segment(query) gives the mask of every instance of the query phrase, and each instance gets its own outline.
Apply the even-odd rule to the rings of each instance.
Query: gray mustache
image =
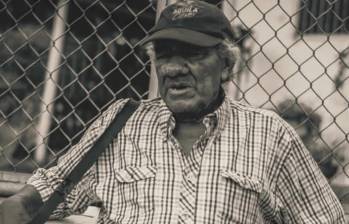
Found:
[[[169,64],[164,64],[159,67],[158,70],[159,73],[164,76],[168,76],[172,77],[177,75],[180,74],[184,74],[189,73],[189,69],[187,67],[177,64],[171,63],[167,63]]]

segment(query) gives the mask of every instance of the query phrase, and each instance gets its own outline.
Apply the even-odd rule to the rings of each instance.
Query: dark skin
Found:
[[[182,153],[186,156],[190,153],[192,148],[194,144],[199,138],[202,134],[204,134],[205,129],[204,125],[200,122],[196,123],[192,122],[176,122],[176,127],[174,131],[174,135],[182,147]]]
[[[220,104],[222,100],[221,87],[224,72],[227,68],[226,64],[219,55],[216,47],[205,48],[189,45],[181,42],[169,40],[162,40],[155,43],[156,64],[160,95],[174,115],[176,122],[176,126],[173,134],[176,138],[182,147],[183,154],[188,155],[195,143],[205,131],[205,127],[202,122],[205,115],[214,111]]]
[[[183,154],[186,156],[190,153],[192,148],[195,143],[205,131],[205,127],[202,122],[203,117],[199,116],[200,119],[186,119],[186,117],[179,117],[175,115],[176,122],[176,126],[173,133],[176,138],[181,145]],[[207,108],[206,114],[210,113],[216,110],[220,105],[221,104],[224,97],[223,92],[223,90],[221,90],[222,94],[218,95],[216,100]]]

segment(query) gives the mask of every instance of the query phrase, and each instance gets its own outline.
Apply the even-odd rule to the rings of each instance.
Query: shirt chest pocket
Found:
[[[154,210],[154,204],[153,202],[154,198],[155,178],[157,170],[155,166],[151,165],[144,166],[130,166],[120,169],[114,169],[115,187],[113,193],[113,200],[112,198],[113,207],[111,216],[115,221],[119,221],[121,223],[131,221],[131,219],[137,217],[141,217],[148,214]]]
[[[221,209],[218,213],[219,219],[224,223],[241,223],[245,224],[252,223],[264,223],[260,219],[258,200],[261,192],[262,192],[262,182],[257,178],[246,176],[240,173],[234,171],[228,170],[220,170],[220,180],[219,199],[222,204]]]
[[[115,170],[115,177],[117,181],[121,184],[124,184],[131,183],[144,180],[155,177],[156,171],[156,167],[154,166],[149,165],[145,166],[131,166],[121,169]]]

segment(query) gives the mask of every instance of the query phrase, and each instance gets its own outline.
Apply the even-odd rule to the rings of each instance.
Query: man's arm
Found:
[[[286,125],[286,128],[279,132],[282,137],[279,142],[280,147],[287,151],[284,161],[277,180],[277,195],[281,202],[285,210],[285,214],[291,223],[324,223],[328,224],[333,223],[340,224],[345,223],[344,211],[338,199],[334,193],[311,155],[305,147],[296,133],[292,128]]]
[[[26,185],[18,192],[14,195],[4,200],[0,205],[0,224],[22,224],[27,223],[31,220],[51,194],[53,191],[53,183],[57,182],[55,174],[59,166],[63,166],[59,161],[58,165],[48,169],[38,169],[33,176],[30,177]],[[91,186],[94,184],[95,178],[94,166],[86,173],[85,173],[83,178],[65,198],[64,200],[53,212],[50,217],[52,219],[60,219],[71,214],[78,214],[84,212],[88,205],[94,202],[98,201],[91,192]]]
[[[26,223],[31,220],[36,211],[44,204],[39,193],[33,186],[29,185],[25,185],[18,193],[4,200],[0,205],[0,224],[19,224]]]
[[[109,124],[116,115],[123,107],[128,100],[119,100],[112,105],[90,126],[81,139],[67,154],[60,158],[57,165],[49,169],[38,169],[34,175],[28,180],[29,185],[19,193],[8,199],[6,199],[1,208],[4,212],[0,214],[0,221],[8,210],[14,207],[18,207],[18,220],[27,219],[32,211],[37,211],[37,208],[51,196],[53,192],[76,165],[82,157],[91,147],[99,136]],[[75,213],[81,213],[87,208],[88,204],[97,200],[91,191],[92,186],[95,180],[95,171],[93,166],[84,176],[79,183],[66,198],[65,202],[60,204],[51,217],[56,218],[60,218]],[[5,223],[15,224],[15,222],[0,222],[0,224]],[[6,216],[7,218],[15,215]],[[25,209],[29,206],[29,210]],[[26,223],[24,222],[17,222],[18,223]]]
[[[51,187],[46,178],[39,178],[42,173],[52,172],[55,168],[55,167],[48,170],[41,169],[29,179],[30,184],[25,185],[19,192],[3,201],[0,206],[0,224],[21,224],[29,222],[40,208],[44,205],[44,201],[42,198],[43,192],[38,190],[37,187],[41,190],[43,186],[46,189]],[[68,194],[63,202],[59,204],[55,211],[51,214],[50,219],[60,219],[71,214],[78,214],[84,212],[91,203],[99,201],[94,197],[93,197],[90,189],[93,184],[94,178],[94,173],[91,169],[84,176],[77,186]],[[30,185],[34,184],[38,186]]]
[[[3,201],[0,206],[0,224],[21,224],[29,222],[33,218],[35,214],[44,203],[51,196],[54,191],[62,182],[65,177],[67,169],[72,169],[79,158],[81,151],[88,149],[91,143],[97,134],[96,129],[100,122],[96,121],[89,129],[78,144],[73,147],[68,153],[60,158],[57,165],[48,169],[39,168],[29,179],[26,186],[17,193]],[[57,209],[51,214],[51,218],[59,219],[74,213],[76,214],[84,212],[88,205],[97,200],[91,192],[91,187],[95,180],[95,171],[93,166],[89,171],[85,173],[82,179],[65,198],[64,202],[58,205]]]
[[[95,170],[93,166],[89,171],[85,173],[83,177],[70,193],[65,196],[64,201],[57,206],[50,216],[50,219],[61,219],[72,214],[80,214],[84,212],[90,204],[99,201],[93,193],[92,187],[95,183]],[[38,193],[39,193],[42,200],[44,203],[50,197],[54,190],[53,183],[58,180],[55,180],[55,173],[57,173],[58,165],[47,170],[45,169],[39,169],[28,181],[29,184],[34,186]]]

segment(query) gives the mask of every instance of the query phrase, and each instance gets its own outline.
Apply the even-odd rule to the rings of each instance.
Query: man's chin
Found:
[[[173,106],[174,107],[169,106],[170,111],[174,114],[195,114],[197,112],[197,108],[195,108],[191,105],[187,105],[189,106],[177,106],[179,107]]]
[[[170,110],[174,115],[176,118],[191,119],[198,119],[200,115],[200,106],[196,105],[194,102],[188,101],[184,101],[186,102],[179,102],[167,104]]]

